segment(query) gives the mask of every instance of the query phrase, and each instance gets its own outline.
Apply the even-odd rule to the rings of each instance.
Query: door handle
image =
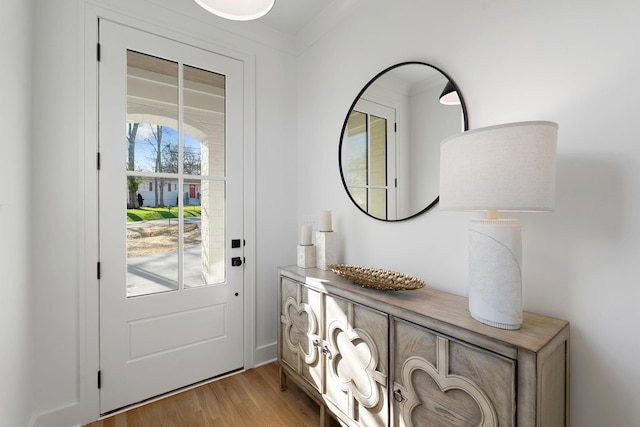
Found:
[[[233,257],[231,260],[231,264],[233,267],[237,267],[242,265],[243,263],[243,261],[241,257]]]
[[[402,395],[402,391],[399,389],[393,392],[394,399],[398,402],[402,402],[407,399]]]

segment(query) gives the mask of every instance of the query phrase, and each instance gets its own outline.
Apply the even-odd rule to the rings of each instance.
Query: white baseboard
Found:
[[[277,342],[259,347],[254,350],[253,367],[261,366],[272,362],[277,359]]]
[[[79,419],[81,419],[83,412],[86,412],[80,403],[74,403],[67,406],[62,407],[43,413],[33,415],[29,424],[30,427],[51,427],[55,426],[66,427],[81,427],[83,424],[77,424]]]

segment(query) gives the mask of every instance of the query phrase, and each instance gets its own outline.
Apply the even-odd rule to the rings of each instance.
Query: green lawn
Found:
[[[139,209],[127,209],[127,222],[145,221],[166,219],[173,218],[178,218],[178,213],[179,211],[177,207],[163,208],[144,207]],[[201,206],[186,206],[184,209],[183,214],[185,218],[190,217],[201,217]]]

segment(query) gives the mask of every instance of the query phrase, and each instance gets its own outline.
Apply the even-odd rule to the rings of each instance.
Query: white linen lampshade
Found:
[[[450,137],[441,143],[440,174],[440,210],[487,211],[487,219],[472,220],[469,229],[469,307],[471,315],[480,322],[503,329],[518,329],[522,321],[522,272],[521,228],[518,220],[497,219],[497,211],[553,211],[555,200],[555,188],[556,150],[558,125],[552,122],[536,121],[514,123],[483,128],[469,131]]]
[[[440,210],[481,211],[553,211],[555,200],[555,157],[558,125],[554,123],[538,121],[506,124],[471,130],[451,137],[441,142]]]

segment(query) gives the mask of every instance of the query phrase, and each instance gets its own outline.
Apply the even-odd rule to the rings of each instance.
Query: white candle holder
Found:
[[[297,266],[303,268],[312,268],[316,267],[317,257],[316,252],[316,246],[312,245],[297,245]]]
[[[337,263],[337,236],[335,232],[331,231],[318,231],[316,234],[316,243],[317,247],[316,256],[316,267],[323,270],[328,270],[329,265]]]

